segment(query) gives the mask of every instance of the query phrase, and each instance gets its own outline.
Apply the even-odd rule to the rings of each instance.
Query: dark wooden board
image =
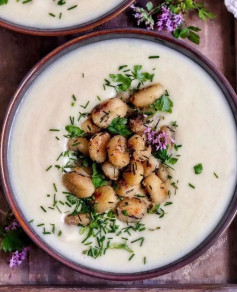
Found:
[[[51,258],[36,246],[32,247],[29,258],[20,268],[9,271],[6,254],[0,253],[0,291],[28,291],[33,292],[38,291],[39,287],[46,286],[41,290],[46,292],[63,291],[78,291],[77,287],[82,291],[89,291],[85,288],[96,288],[95,291],[107,288],[106,291],[126,291],[130,289],[134,291],[144,291],[148,289],[152,291],[164,290],[182,291],[207,290],[232,291],[237,290],[237,286],[226,284],[237,284],[237,220],[235,220],[227,231],[206,254],[191,264],[179,270],[154,279],[135,282],[117,282],[102,280],[86,276],[71,270]],[[23,35],[0,28],[0,125],[2,123],[7,106],[19,83],[32,66],[49,52],[61,44],[76,36],[54,37],[40,37]],[[200,46],[193,45],[213,62],[227,78],[236,89],[236,71],[237,25],[232,15],[227,12],[224,6],[224,0],[206,0],[207,5],[217,16],[215,21],[203,23],[194,16],[189,16],[192,23],[202,28]],[[128,9],[120,16],[94,30],[117,27],[131,27],[135,25],[131,17],[131,13]],[[8,207],[1,189],[0,194],[0,208],[6,211]],[[63,288],[52,288],[54,284]],[[10,287],[7,285],[23,285]],[[141,4],[147,1],[141,0]],[[64,288],[68,285],[72,288]],[[35,285],[38,287],[29,287]]]

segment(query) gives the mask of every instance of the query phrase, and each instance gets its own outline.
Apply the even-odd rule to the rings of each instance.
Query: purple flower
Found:
[[[176,14],[171,12],[170,9],[165,6],[163,6],[161,10],[161,14],[158,15],[157,27],[158,31],[166,30],[167,31],[172,32],[178,28],[178,27],[184,20],[182,13]]]
[[[145,25],[148,30],[152,30],[154,27],[154,21],[152,17],[149,13],[149,12],[144,9],[145,8],[137,7],[133,4],[129,7],[135,12],[133,15],[137,22],[137,24],[138,26],[144,22]]]
[[[19,224],[15,219],[11,224],[5,227],[5,229],[6,231],[15,230],[19,228],[20,228],[20,225]]]
[[[10,268],[14,268],[13,267],[21,265],[23,262],[27,257],[28,253],[30,249],[29,247],[24,247],[22,251],[15,251],[12,255],[9,261],[9,264]]]
[[[163,150],[167,148],[168,142],[168,138],[169,138],[167,134],[163,131],[154,130],[153,131],[151,127],[147,127],[147,129],[145,131],[146,136],[149,143],[150,144],[156,147],[156,150]]]

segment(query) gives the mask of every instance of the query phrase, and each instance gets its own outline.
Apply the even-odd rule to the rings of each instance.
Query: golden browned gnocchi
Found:
[[[151,155],[151,146],[146,146],[145,140],[145,136],[140,136],[142,135],[134,134],[128,141],[128,146],[132,153],[134,159],[140,161],[144,161],[148,159]]]
[[[141,188],[141,184],[135,185],[130,185],[124,180],[120,180],[116,189],[115,190],[116,194],[121,197],[129,197],[129,198],[133,197],[137,195],[145,195],[145,193],[142,187]]]
[[[89,142],[86,138],[80,137],[77,137],[69,139],[68,144],[68,149],[72,151],[78,151],[85,155],[89,155],[89,149],[88,151]]]
[[[122,168],[128,165],[130,160],[130,158],[127,147],[127,140],[124,136],[118,135],[116,135],[110,140],[107,146],[108,157],[110,162],[114,165],[118,167],[118,168]]]
[[[65,223],[68,225],[80,225],[85,226],[89,225],[91,221],[89,213],[80,213],[76,215],[74,215],[70,214],[65,217]]]
[[[98,133],[100,130],[100,128],[93,123],[91,116],[88,116],[87,119],[82,122],[81,127],[81,128],[85,133],[92,134],[92,135]]]
[[[114,119],[118,117],[125,117],[127,113],[128,109],[127,105],[119,98],[112,98],[101,103],[97,106],[94,109],[92,113],[92,119],[95,125],[96,124],[98,127],[103,128],[107,128],[113,120]]]
[[[134,105],[135,106],[139,108],[143,108],[147,107],[152,104],[163,95],[165,91],[163,86],[162,85],[158,83],[145,88],[139,91],[134,93],[132,96],[131,101]]]
[[[144,175],[144,171],[142,163],[138,161],[134,160],[132,160],[129,165],[127,169],[124,171],[122,175],[125,181],[130,185],[138,185],[140,184],[142,180]]]
[[[142,219],[146,213],[147,211],[147,207],[146,203],[142,200],[138,198],[126,198],[119,202],[119,203],[116,210],[118,219],[125,222],[135,222]]]
[[[117,180],[119,177],[120,173],[120,169],[108,161],[105,161],[102,165],[102,169],[105,175],[112,180]]]
[[[160,165],[160,161],[153,156],[151,155],[148,160],[142,162],[144,169],[144,175],[145,177],[156,171],[159,167]]]
[[[147,127],[144,125],[144,121],[142,120],[144,120],[143,116],[137,116],[139,117],[132,118],[129,123],[131,131],[142,136]]]
[[[160,166],[156,174],[157,174],[157,175],[162,181],[163,182],[165,183],[168,179],[169,173],[168,174],[168,170],[165,166],[161,165],[163,166]]]
[[[102,186],[97,188],[94,194],[95,200],[96,210],[98,213],[102,213],[109,210],[114,209],[118,201],[118,199],[112,187],[110,186]]]
[[[107,154],[106,148],[108,143],[110,139],[110,134],[106,132],[101,132],[96,134],[90,139],[89,144],[89,154],[92,160],[97,162],[100,163],[104,162],[106,160]]]
[[[71,193],[80,198],[85,198],[89,197],[94,193],[95,189],[94,185],[93,185],[92,181],[89,177],[85,176],[82,175],[75,172],[70,172],[65,174],[64,174],[62,180],[63,178],[63,183],[64,185]]]
[[[159,177],[154,174],[151,174],[144,179],[144,184],[146,191],[150,198],[152,202],[159,204],[163,202],[167,197],[168,193],[165,185]]]

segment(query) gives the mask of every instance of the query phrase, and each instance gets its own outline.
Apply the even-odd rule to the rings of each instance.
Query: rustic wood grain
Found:
[[[204,256],[200,258],[190,265],[176,271],[154,279],[135,282],[117,282],[102,280],[91,277],[85,276],[68,268],[57,262],[42,251],[33,245],[30,253],[29,260],[20,268],[10,271],[7,262],[7,257],[4,253],[0,253],[0,288],[0,292],[5,291],[19,292],[26,291],[34,292],[40,289],[36,287],[20,286],[9,289],[8,285],[39,285],[46,286],[41,290],[47,292],[63,291],[88,291],[89,288],[96,287],[96,292],[107,287],[106,291],[126,291],[130,289],[134,291],[146,291],[145,287],[152,291],[162,290],[171,291],[193,291],[197,289],[204,291],[216,290],[221,291],[236,291],[234,287],[226,283],[237,283],[237,220],[234,221],[229,229]],[[0,125],[2,123],[7,106],[19,83],[32,66],[54,48],[76,36],[52,37],[40,37],[23,35],[0,28]],[[237,46],[237,25],[232,16],[225,9],[223,0],[207,0],[206,3],[217,16],[215,21],[203,23],[194,15],[190,16],[190,22],[202,28],[201,37],[201,42],[200,46],[192,45],[211,60],[224,74],[233,86],[236,87],[237,74],[236,70],[237,66],[236,52]],[[129,11],[125,11],[122,15],[96,29],[101,29],[105,28],[134,26],[134,22],[131,18]],[[7,211],[8,207],[0,188],[0,209]],[[68,285],[72,288],[50,288],[49,285],[64,286]],[[141,0],[140,3],[145,3],[145,0]],[[74,287],[81,287],[79,290]],[[210,284],[204,286],[200,284]]]

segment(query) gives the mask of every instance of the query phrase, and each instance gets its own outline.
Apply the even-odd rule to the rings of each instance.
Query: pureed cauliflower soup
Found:
[[[24,215],[38,235],[50,246],[63,256],[75,262],[91,268],[110,272],[131,273],[144,271],[168,264],[187,254],[201,243],[217,225],[223,215],[233,195],[236,171],[236,129],[232,113],[222,92],[209,75],[195,63],[183,55],[165,46],[144,40],[123,38],[98,42],[74,49],[47,67],[34,81],[24,96],[12,126],[8,160],[10,171],[10,179],[16,199]]]
[[[55,0],[57,1],[49,0],[22,0],[18,1],[14,0],[8,0],[6,4],[0,5],[0,18],[1,18],[10,22],[28,27],[42,29],[58,29],[86,23],[104,15],[124,2],[124,0]]]

